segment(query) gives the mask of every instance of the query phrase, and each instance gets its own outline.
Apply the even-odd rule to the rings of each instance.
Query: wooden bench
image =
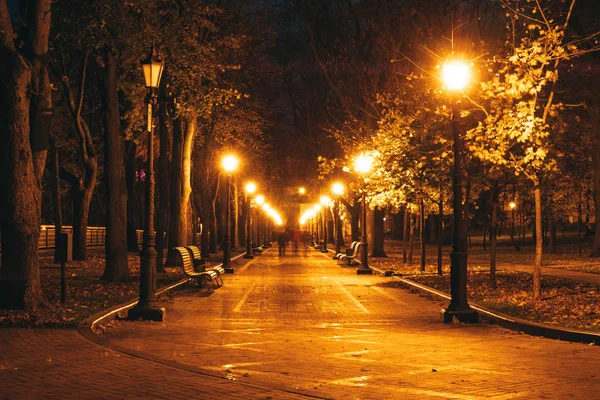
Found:
[[[264,250],[263,246],[256,246],[258,247],[253,247],[252,250],[253,255],[261,255]]]
[[[206,268],[204,260],[201,257],[201,253],[200,249],[196,246],[187,246],[186,248],[189,252],[191,256],[193,261],[194,267],[200,266],[201,272],[215,271],[218,275],[217,277],[221,285],[224,284],[222,276],[226,272],[222,266],[218,266]]]
[[[355,246],[360,242],[357,241],[353,241],[349,249],[348,250],[347,248],[345,253],[338,253],[333,256],[334,259],[339,260],[343,256],[348,256],[353,254]]]
[[[200,288],[206,287],[210,294],[217,287],[217,283],[216,285],[218,274],[214,271],[209,271],[199,272],[195,271],[194,266],[193,260],[189,251],[184,247],[175,247],[174,249],[179,253],[182,264],[183,269],[186,275],[193,280],[197,282]]]
[[[360,262],[356,259],[360,257],[360,256],[362,248],[365,244],[364,242],[357,242],[357,244],[355,245],[353,253],[350,255],[342,255],[338,261],[341,264],[345,262],[348,264],[346,265],[351,265],[360,264]]]

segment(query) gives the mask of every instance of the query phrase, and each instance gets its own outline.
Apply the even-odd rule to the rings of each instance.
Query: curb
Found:
[[[138,302],[138,300],[130,300],[130,301],[99,312],[83,320],[78,324],[77,329],[83,336],[91,340],[95,341],[96,335],[94,331],[97,325],[103,322],[113,320],[117,318],[119,312],[127,310],[135,306]],[[168,292],[188,282],[191,278],[185,278],[170,285],[160,288],[156,291],[156,295],[158,296]],[[245,253],[240,254],[230,259],[233,261],[242,257]],[[221,262],[215,266],[222,266]]]
[[[600,344],[600,333],[586,330],[579,330],[553,326],[548,324],[534,322],[511,316],[471,302],[471,308],[475,309],[485,321],[514,331],[521,332],[534,336],[539,336],[547,338],[573,342],[592,344]],[[402,283],[404,288],[415,291],[427,294],[439,300],[451,300],[449,295],[432,288],[400,277],[394,276],[392,278]],[[385,272],[376,268],[371,269],[382,274]]]

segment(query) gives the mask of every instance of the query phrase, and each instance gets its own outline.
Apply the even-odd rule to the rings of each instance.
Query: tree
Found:
[[[77,173],[64,164],[60,170],[60,177],[70,184],[73,209],[73,259],[78,260],[87,260],[87,229],[91,199],[95,189],[98,170],[98,163],[96,151],[89,126],[81,114],[83,109],[88,68],[88,61],[91,53],[86,49],[81,57],[81,65],[78,80],[69,74],[64,52],[60,51],[59,59],[60,68],[53,68],[61,84],[69,113],[78,136],[79,142],[76,152],[81,159],[84,170],[83,177],[79,177]],[[77,90],[73,87],[72,82],[77,82]]]
[[[556,114],[559,108],[554,101],[556,83],[558,79],[560,61],[572,56],[575,48],[564,44],[565,32],[575,1],[571,1],[566,15],[560,24],[549,16],[550,9],[542,7],[539,2],[524,5],[505,3],[514,21],[520,18],[526,18],[527,22],[520,43],[511,49],[493,77],[481,84],[481,89],[489,103],[489,110],[483,109],[486,117],[476,127],[468,132],[467,136],[471,141],[470,148],[478,158],[499,166],[510,168],[517,175],[524,175],[531,183],[535,199],[536,241],[536,252],[534,270],[533,299],[537,301],[541,295],[542,227],[542,188],[544,175],[554,170],[555,162],[549,155],[552,145],[550,137],[549,117]]]
[[[13,30],[13,16],[16,21],[18,16],[11,15],[6,0],[0,0],[0,7],[0,93],[0,145],[1,151],[0,186],[2,214],[0,225],[2,233],[2,269],[0,273],[0,307],[34,310],[44,303],[40,283],[38,249],[41,217],[41,184],[48,144],[49,122],[52,107],[47,69],[48,42],[51,20],[51,2],[47,0],[33,0],[28,2],[24,29],[20,32]],[[16,45],[23,41],[24,46]]]

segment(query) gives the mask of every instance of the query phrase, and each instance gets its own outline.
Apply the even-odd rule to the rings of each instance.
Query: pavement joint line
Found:
[[[340,284],[336,282],[341,291],[360,309],[363,313],[370,314],[370,311],[357,299],[345,288]]]
[[[233,310],[233,313],[239,313],[241,309],[252,292],[258,284],[260,280],[260,279],[257,278],[252,285],[246,292],[244,295],[236,305]]]
[[[574,342],[600,344],[600,333],[578,329],[573,329],[550,325],[543,323],[539,323],[510,316],[487,308],[471,302],[470,306],[484,316],[489,323],[495,324],[514,331],[523,332],[529,335]],[[432,288],[404,278],[392,276],[392,278],[401,282],[410,287],[416,288],[431,295],[448,300],[452,299],[449,295]],[[383,275],[384,271],[372,267],[373,270]],[[444,312],[445,308],[440,311]]]

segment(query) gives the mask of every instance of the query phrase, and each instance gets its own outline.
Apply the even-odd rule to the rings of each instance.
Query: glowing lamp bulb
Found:
[[[470,80],[471,73],[469,65],[463,62],[459,61],[454,61],[444,64],[442,71],[442,77],[444,82],[446,86],[449,90],[463,90],[468,84]]]
[[[298,190],[298,192],[301,196],[302,195],[306,194],[306,189],[304,187],[300,187]]]
[[[340,196],[344,194],[344,186],[342,183],[338,182],[337,182],[332,185],[332,191],[334,195]]]
[[[373,164],[373,158],[370,156],[363,154],[356,157],[354,163],[354,168],[356,172],[363,174],[365,174],[371,171]]]
[[[263,195],[257,195],[254,200],[256,204],[261,205],[265,202],[265,199]]]
[[[237,169],[239,165],[239,161],[237,157],[235,155],[231,154],[226,154],[228,155],[223,156],[221,164],[224,170],[228,172],[232,172],[236,170]]]
[[[247,184],[246,182],[245,189],[246,193],[251,194],[252,194],[256,191],[257,187],[255,183],[253,182],[248,182]]]

